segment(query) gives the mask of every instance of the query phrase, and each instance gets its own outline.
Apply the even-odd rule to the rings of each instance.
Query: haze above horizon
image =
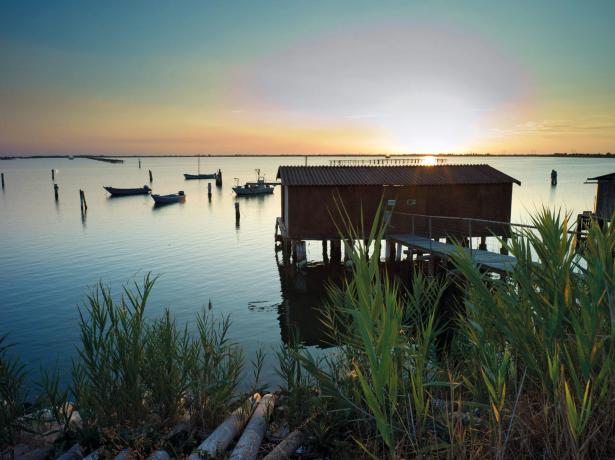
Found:
[[[489,153],[615,152],[615,26],[615,2],[535,1],[503,2],[342,1],[183,2],[141,1],[125,2],[4,1],[0,11],[0,155],[73,154],[258,154]]]

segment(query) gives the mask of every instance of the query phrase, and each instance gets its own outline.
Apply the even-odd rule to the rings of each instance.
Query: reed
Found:
[[[0,335],[0,447],[10,442],[16,432],[27,427],[21,420],[26,410],[27,392],[25,383],[26,375],[25,367],[16,356],[11,355],[10,350],[13,345],[9,343],[6,335]]]
[[[512,236],[506,247],[517,259],[517,266],[509,276],[495,279],[479,271],[461,247],[454,259],[456,282],[464,294],[461,311],[453,318],[443,317],[451,308],[440,309],[446,284],[415,274],[407,292],[379,268],[380,242],[386,222],[375,221],[367,245],[348,246],[353,274],[343,288],[330,287],[330,305],[324,309],[323,321],[333,341],[343,344],[323,362],[318,362],[306,351],[295,353],[302,367],[317,381],[318,391],[326,404],[324,417],[334,417],[337,438],[350,436],[365,455],[372,458],[443,457],[481,458],[486,457],[605,458],[615,453],[613,412],[615,313],[615,234],[613,222],[602,226],[594,225],[582,252],[578,252],[569,228],[569,216],[542,209],[533,219],[534,230],[528,229]],[[444,328],[454,326],[453,337],[443,350],[438,339]],[[347,233],[347,239],[360,239],[357,233]],[[374,248],[369,256],[365,248]]]

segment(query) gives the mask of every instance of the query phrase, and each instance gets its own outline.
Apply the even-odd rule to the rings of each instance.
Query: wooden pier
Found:
[[[459,251],[459,247],[454,244],[448,243],[443,243],[423,236],[406,234],[407,235],[391,235],[387,236],[387,242],[391,242],[400,246],[406,247],[412,252],[420,254],[429,254],[431,258],[436,257],[442,259],[448,260]],[[461,250],[470,255],[473,262],[483,271],[505,274],[511,272],[516,263],[516,258],[512,256],[493,252],[487,250],[462,247]],[[395,250],[394,253],[398,255],[401,251]]]

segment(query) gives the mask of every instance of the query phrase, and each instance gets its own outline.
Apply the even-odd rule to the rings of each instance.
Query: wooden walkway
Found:
[[[456,245],[444,243],[420,236],[412,235],[387,235],[386,239],[391,241],[421,252],[433,254],[445,258],[450,258],[458,250]],[[511,272],[516,263],[516,258],[512,256],[500,254],[485,250],[462,248],[466,253],[470,254],[472,259],[478,266],[487,271],[492,271],[500,273],[506,273]]]

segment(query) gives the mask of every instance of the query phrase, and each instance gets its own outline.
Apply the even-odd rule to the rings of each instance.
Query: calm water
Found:
[[[184,181],[182,173],[197,171],[196,158],[142,158],[142,170],[133,157],[118,165],[83,159],[45,159],[0,161],[0,171],[5,173],[6,187],[0,194],[0,334],[9,333],[18,353],[34,372],[42,365],[56,364],[68,369],[77,339],[77,308],[90,288],[101,280],[117,292],[126,281],[139,280],[149,271],[159,276],[149,306],[149,315],[158,315],[166,306],[171,309],[180,323],[191,322],[195,314],[211,300],[214,314],[230,314],[233,320],[232,335],[251,358],[256,347],[275,348],[287,337],[289,325],[298,323],[302,339],[311,346],[322,340],[314,308],[320,303],[322,282],[329,276],[322,266],[311,267],[306,274],[287,279],[278,267],[274,245],[274,221],[280,212],[279,189],[271,196],[241,199],[241,225],[235,227],[233,186],[235,176],[242,182],[255,179],[254,169],[259,167],[268,179],[274,179],[278,165],[304,164],[304,157],[270,158],[201,158],[201,172],[223,170],[224,184],[221,189],[214,187],[211,203],[207,198],[207,181]],[[527,222],[529,213],[544,204],[577,212],[593,208],[595,186],[582,184],[586,178],[615,171],[615,161],[609,159],[549,158],[475,158],[458,161],[466,163],[486,162],[521,181],[522,187],[514,186],[512,215],[515,222]],[[151,197],[141,196],[110,199],[101,186],[134,187],[148,184],[148,168],[154,173],[153,189],[157,194],[185,190],[186,203],[153,210]],[[89,210],[85,219],[81,217],[78,191],[85,189]],[[60,187],[60,200],[55,203],[50,171],[57,169],[56,180]],[[320,242],[308,243],[308,258],[320,259]],[[549,172],[554,168],[559,172],[559,184],[555,189],[549,186]],[[309,158],[309,165],[329,164],[329,158]],[[267,369],[266,378],[274,383],[273,366]]]

